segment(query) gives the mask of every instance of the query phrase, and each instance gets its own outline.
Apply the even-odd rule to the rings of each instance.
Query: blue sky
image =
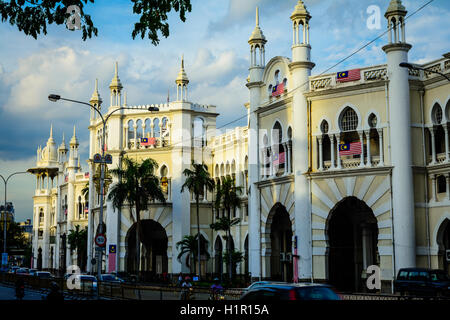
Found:
[[[260,9],[260,25],[268,41],[266,45],[266,60],[278,55],[290,57],[292,36],[290,16],[297,0],[192,0],[192,13],[187,14],[187,21],[183,24],[174,12],[169,16],[170,38],[162,38],[158,47],[153,46],[149,40],[131,39],[131,33],[138,16],[133,14],[131,1],[96,0],[94,5],[88,4],[84,11],[89,13],[99,30],[98,37],[82,42],[81,31],[70,32],[63,26],[50,26],[46,36],[41,35],[38,40],[25,36],[8,23],[0,23],[0,174],[5,175],[34,166],[37,145],[44,145],[48,139],[50,124],[53,123],[55,141],[60,144],[63,131],[70,140],[73,125],[77,126],[82,164],[86,170],[89,110],[80,105],[65,103],[52,103],[47,100],[48,93],[57,93],[69,98],[88,101],[93,90],[95,78],[99,78],[99,91],[106,107],[109,100],[109,86],[114,70],[114,61],[119,61],[119,75],[130,105],[160,103],[166,102],[168,89],[175,96],[175,79],[179,69],[181,54],[185,56],[185,68],[189,78],[190,101],[216,105],[220,115],[217,120],[218,128],[247,113],[243,105],[249,99],[245,81],[248,74],[249,54],[248,39],[254,27],[256,4]],[[310,35],[312,50],[312,59],[316,64],[312,74],[319,74],[386,30],[386,22],[383,16],[390,0],[306,0],[305,4],[312,15]],[[431,4],[407,21],[407,41],[413,45],[409,59],[414,62],[424,62],[437,59],[450,50],[450,0],[435,0]],[[8,199],[14,202],[18,221],[31,217],[35,181],[31,175],[13,177],[8,188]],[[388,40],[385,36],[329,72],[335,72],[355,67],[385,63],[385,56],[381,48]],[[366,24],[369,15],[366,10],[371,4],[381,8],[381,28],[369,30]],[[410,14],[429,0],[402,1]],[[244,119],[232,125],[246,125]],[[1,195],[4,187],[0,186]]]

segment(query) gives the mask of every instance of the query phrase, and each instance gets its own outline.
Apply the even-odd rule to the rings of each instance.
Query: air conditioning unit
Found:
[[[450,250],[446,250],[446,261],[449,262],[450,262]]]
[[[280,254],[280,261],[285,261],[285,254],[286,253],[282,252]]]

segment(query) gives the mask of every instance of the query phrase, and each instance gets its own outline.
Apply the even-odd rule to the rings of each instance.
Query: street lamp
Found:
[[[4,183],[4,205],[4,209],[6,212],[7,200],[7,184],[10,178],[14,175],[28,173],[26,172],[16,172],[11,174],[5,179],[0,173],[0,176],[2,179]],[[6,246],[7,234],[6,229],[7,223],[6,214],[4,214],[4,240],[3,253],[7,253]]]
[[[444,77],[449,81],[450,81],[450,78],[446,75],[440,72],[429,69],[427,69],[420,67],[419,66],[404,62],[403,62],[399,64],[400,67],[407,68],[411,70],[421,70],[426,71],[431,73],[435,73],[440,75]]]
[[[104,118],[102,114],[99,109],[88,103],[80,101],[69,99],[63,98],[59,95],[54,94],[50,94],[48,97],[49,100],[53,102],[57,102],[58,100],[62,100],[77,103],[86,105],[92,108],[99,114],[103,124],[102,141],[101,152],[101,159],[94,161],[100,163],[101,168],[100,183],[100,202],[99,225],[100,225],[98,229],[100,234],[104,232],[103,221],[104,191],[104,179],[105,171],[104,166],[106,163],[110,163],[110,156],[105,158],[105,147],[106,123],[113,113],[117,111],[127,109],[131,109],[135,110],[135,108],[127,107],[120,107],[114,110],[110,113]],[[101,276],[102,258],[102,251],[100,250],[98,251],[97,272],[98,279],[99,281]],[[150,106],[147,111],[154,112],[159,111],[159,108]]]

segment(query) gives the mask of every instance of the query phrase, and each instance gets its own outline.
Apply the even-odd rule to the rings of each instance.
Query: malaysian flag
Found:
[[[141,143],[139,143],[143,146],[147,146],[154,145],[156,144],[156,138],[141,138]]]
[[[89,210],[88,206],[85,206],[84,211],[84,213],[88,213],[89,211]]]
[[[85,172],[84,174],[84,178],[89,178],[89,172]]]
[[[272,89],[272,96],[279,96],[284,93],[284,83],[282,83],[275,85]]]
[[[281,152],[283,153],[275,154],[273,156],[273,164],[275,165],[279,165],[285,163],[285,152]]]
[[[337,81],[340,82],[344,82],[360,80],[361,78],[360,73],[360,69],[354,69],[352,70],[340,72],[337,73]]]
[[[343,156],[344,155],[358,155],[362,153],[362,147],[361,142],[352,142],[354,143],[344,144],[340,144],[339,147],[339,155]]]

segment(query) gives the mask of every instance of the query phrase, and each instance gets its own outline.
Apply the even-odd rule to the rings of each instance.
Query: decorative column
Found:
[[[436,129],[433,127],[431,127],[430,130],[431,135],[432,149],[432,158],[431,165],[436,164],[436,156],[435,139],[435,133]]]
[[[292,173],[292,169],[291,156],[291,142],[290,140],[287,144],[288,148],[287,156],[288,170],[289,173]]]
[[[318,137],[319,153],[319,166],[318,170],[321,171],[323,170],[323,138],[324,137],[320,136]]]
[[[337,168],[338,170],[342,169],[341,164],[341,159],[339,154],[340,138],[340,134],[337,134],[335,135],[336,139],[336,146],[337,146],[336,150],[337,154],[336,153],[337,157]]]
[[[446,160],[444,161],[449,162],[450,162],[450,158],[449,153],[450,152],[449,147],[449,142],[448,127],[447,123],[442,127],[444,127],[445,137],[445,142]]]
[[[431,174],[430,177],[431,177],[432,185],[432,195],[431,202],[435,202],[437,201],[436,192],[436,176],[435,174]]]
[[[360,164],[359,168],[360,167],[364,167],[364,143],[363,136],[364,132],[363,131],[359,131],[358,133],[359,135],[361,146]]]
[[[366,143],[367,151],[367,160],[366,165],[367,167],[371,167],[372,166],[371,159],[370,141],[370,130],[366,130],[365,132],[367,144]]]
[[[134,149],[137,149],[137,125],[133,125],[134,131]]]
[[[384,166],[384,153],[383,136],[383,129],[381,128],[379,129],[377,129],[377,130],[379,137],[379,162],[378,166]]]
[[[334,145],[334,135],[331,134],[329,137],[330,137],[331,149],[330,147],[331,155],[331,165],[330,169],[335,169],[335,155],[334,150],[335,152]]]

